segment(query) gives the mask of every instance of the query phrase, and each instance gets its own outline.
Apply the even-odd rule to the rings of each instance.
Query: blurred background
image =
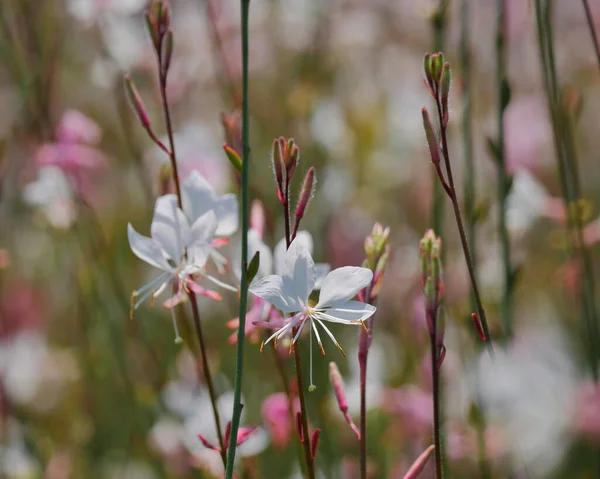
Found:
[[[263,202],[267,218],[265,242],[273,247],[284,234],[269,158],[274,137],[294,137],[301,150],[297,181],[314,165],[318,186],[302,226],[313,234],[315,260],[337,266],[362,264],[364,239],[377,221],[390,228],[391,257],[379,301],[368,375],[369,467],[371,478],[400,478],[431,440],[431,376],[420,279],[419,240],[432,223],[433,174],[422,125],[421,107],[434,108],[423,82],[423,53],[442,49],[453,70],[448,133],[455,180],[462,202],[465,177],[474,175],[477,272],[493,337],[503,338],[495,364],[489,361],[470,321],[469,282],[449,201],[442,235],[445,253],[446,356],[443,383],[447,471],[449,477],[600,478],[600,388],[594,384],[588,349],[600,346],[585,328],[580,305],[582,266],[570,255],[550,117],[542,78],[533,1],[506,0],[507,73],[512,93],[504,114],[506,172],[513,178],[505,211],[515,276],[512,337],[507,337],[500,321],[504,275],[499,235],[496,166],[488,144],[497,134],[495,1],[252,0],[250,11],[251,196]],[[207,390],[194,352],[197,348],[187,305],[177,309],[185,344],[175,345],[169,313],[146,302],[129,321],[130,294],[152,274],[128,249],[126,223],[148,235],[155,197],[171,187],[161,172],[168,159],[151,141],[128,106],[122,76],[129,72],[137,85],[158,136],[165,136],[154,52],[144,27],[145,0],[14,0],[0,3],[0,478],[209,478],[221,475],[219,454],[204,447],[196,435],[215,439]],[[197,168],[219,192],[237,191],[236,179],[221,147],[239,121],[241,60],[239,3],[233,0],[172,0],[173,58],[167,86],[182,177]],[[582,3],[562,1],[553,6],[557,79],[573,111],[573,137],[579,164],[583,241],[592,258],[598,257],[600,186],[600,76]],[[301,477],[295,427],[288,419],[283,388],[270,354],[260,354],[258,342],[247,344],[243,424],[261,426],[240,449],[239,470],[243,477],[267,478]],[[308,394],[310,423],[322,429],[316,464],[322,478],[358,478],[358,442],[338,410],[328,379],[328,361],[336,361],[344,376],[350,412],[356,419],[359,408],[357,330],[333,328],[348,356],[346,360],[331,346],[326,357],[314,355],[316,392]],[[238,315],[235,294],[225,294],[222,302],[199,299],[209,360],[225,422],[231,415],[235,354],[227,323]],[[471,56],[471,82],[466,83],[461,48]],[[473,167],[465,169],[465,139],[473,144]],[[470,98],[472,132],[465,137],[466,100]],[[285,369],[291,377],[294,365],[282,347]],[[600,29],[600,3],[592,1],[592,12]]]

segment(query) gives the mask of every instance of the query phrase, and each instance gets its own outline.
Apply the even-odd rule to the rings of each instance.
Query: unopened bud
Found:
[[[429,459],[432,455],[435,449],[435,445],[430,445],[417,459],[410,468],[408,472],[405,474],[404,479],[417,479],[424,468]]]
[[[223,126],[225,134],[225,142],[230,147],[241,157],[242,153],[241,143],[241,120],[239,112],[237,111],[230,114],[221,113],[221,122]]]
[[[299,161],[299,148],[295,143],[293,139],[289,139],[285,145],[282,152],[282,158],[283,164],[286,170],[286,180],[289,184],[294,173],[297,165]]]
[[[425,298],[428,303],[432,303],[435,299],[435,290],[432,278],[431,277],[427,277],[423,290],[424,290],[424,294]]]
[[[447,61],[443,66],[443,70],[441,80],[441,101],[442,111],[444,122],[444,127],[446,126],[449,119],[449,113],[448,104],[449,94],[451,82],[451,72],[450,67]]]
[[[283,166],[282,149],[282,142],[283,138],[275,139],[273,142],[271,157],[272,166],[274,171],[275,175],[276,182],[279,189],[282,193],[285,189],[283,172],[284,164]]]
[[[308,171],[305,178],[300,194],[296,209],[295,215],[298,222],[302,217],[303,217],[306,209],[311,199],[314,194],[315,184],[315,171],[313,166]]]
[[[236,170],[236,171],[241,172],[242,170],[242,160],[236,151],[228,145],[224,145],[223,147],[226,155],[228,159],[231,164]]]
[[[423,66],[424,72],[427,83],[433,94],[433,90],[434,86],[431,68],[431,56],[428,52],[424,55]]]
[[[434,83],[438,86],[441,79],[442,71],[444,63],[444,58],[443,53],[439,52],[440,53],[433,54],[431,58],[431,74],[433,78]]]
[[[162,65],[162,69],[166,77],[166,75],[170,66],[173,50],[173,34],[171,29],[169,29],[166,34],[163,46]]]
[[[422,112],[423,124],[425,131],[430,153],[431,161],[435,164],[439,164],[440,160],[440,156],[439,147],[436,135],[434,131],[433,125],[430,119],[427,109],[423,107]]]
[[[131,106],[135,112],[139,120],[144,128],[148,128],[150,124],[150,120],[140,95],[135,86],[129,74],[124,77],[125,84],[126,94]]]
[[[316,450],[317,448],[321,430],[319,429],[321,428],[317,428],[314,432],[312,437],[311,440],[311,458],[314,460],[316,454]]]
[[[344,390],[343,380],[338,368],[335,362],[330,362],[329,367],[329,374],[332,385],[340,410],[344,413],[348,410],[348,406]]]

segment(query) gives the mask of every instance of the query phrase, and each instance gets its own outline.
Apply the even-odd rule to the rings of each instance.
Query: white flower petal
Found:
[[[364,288],[371,282],[373,275],[372,271],[366,268],[349,266],[339,268],[329,273],[322,282],[319,302],[316,308],[329,307],[333,307],[340,303],[344,303],[353,298],[360,290]]]
[[[234,194],[227,194],[219,198],[216,206],[216,210],[218,222],[218,227],[216,233],[217,236],[229,236],[238,230],[238,221],[239,209],[237,196]]]
[[[195,220],[191,228],[189,238],[189,245],[192,246],[197,244],[202,245],[210,245],[217,229],[217,220],[215,212],[211,210]]]
[[[183,212],[178,207],[177,199],[175,195],[165,195],[158,198],[156,202],[151,228],[151,232],[152,238],[160,244],[162,248],[175,263],[179,263],[183,257],[189,238],[189,224]]]
[[[214,190],[210,184],[198,171],[194,170],[188,176],[181,184],[182,201],[184,209],[194,223],[200,217],[209,211],[215,209],[216,197]]]
[[[333,317],[342,321],[349,321],[354,322],[366,320],[374,314],[377,308],[369,304],[356,301],[349,301],[345,303],[341,303],[337,306],[326,310],[323,312],[329,317]],[[326,317],[325,320],[332,321]]]
[[[253,294],[263,299],[282,311],[288,313],[298,311],[302,308],[297,297],[289,295],[289,280],[276,275],[270,275],[253,282],[250,286],[249,291]]]
[[[274,269],[276,274],[282,275],[283,273],[284,266],[286,254],[286,243],[285,238],[282,238],[277,244],[274,249],[274,253],[273,257],[274,263]],[[295,242],[296,241],[307,249],[310,254],[312,254],[313,248],[313,244],[312,237],[310,233],[306,231],[299,231],[296,236]]]
[[[289,295],[298,298],[306,305],[309,296],[313,289],[316,279],[314,262],[309,252],[298,240],[294,240],[287,251],[284,266],[284,279],[289,280]]]
[[[173,270],[164,257],[161,247],[155,240],[144,236],[136,232],[130,223],[128,225],[128,238],[131,249],[136,256],[149,264],[164,271],[169,272]]]
[[[313,289],[321,289],[321,286],[324,279],[330,271],[331,269],[330,265],[326,263],[317,263],[315,266],[316,281]]]

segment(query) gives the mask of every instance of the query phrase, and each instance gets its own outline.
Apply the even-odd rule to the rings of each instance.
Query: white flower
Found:
[[[162,271],[159,275],[132,293],[132,313],[146,299],[151,296],[152,300],[168,287],[179,286],[178,294],[173,294],[163,305],[171,309],[177,340],[180,340],[172,307],[180,301],[188,288],[197,294],[207,294],[205,290],[189,279],[190,275],[199,273],[214,282],[229,289],[236,290],[204,272],[204,265],[215,250],[211,244],[218,225],[218,221],[214,211],[210,210],[195,220],[191,227],[183,211],[178,207],[176,195],[166,195],[157,199],[151,226],[151,239],[136,232],[130,223],[128,226],[128,237],[131,249],[142,260]],[[134,304],[133,301],[137,296],[141,296]]]
[[[218,197],[211,185],[198,171],[192,171],[186,179],[181,183],[182,206],[189,220],[190,224],[194,224],[197,220],[212,210],[217,221],[214,235],[220,237],[227,237],[234,233],[238,227],[238,205],[237,196],[233,194],[226,194]],[[216,265],[219,272],[223,273],[228,262],[226,258],[214,249],[211,249],[210,256]]]
[[[512,187],[507,199],[507,221],[509,229],[516,235],[522,234],[530,229],[534,223],[542,214],[550,196],[544,186],[530,173],[527,170],[521,169],[515,173]]]
[[[23,197],[25,202],[33,206],[39,207],[43,212],[52,226],[59,228],[69,228],[76,218],[76,209],[74,204],[72,188],[66,175],[58,166],[45,166],[39,169],[37,180],[27,185],[23,191]]]
[[[259,269],[256,276],[257,280],[271,274],[283,275],[286,252],[286,241],[284,237],[278,242],[273,251],[265,244],[259,232],[251,228],[248,232],[248,261],[258,252],[260,253],[260,260]],[[307,231],[298,231],[295,240],[312,255],[313,250],[313,242],[311,234]],[[318,263],[314,265],[316,274],[316,283],[313,289],[319,289],[324,277],[330,272],[330,265],[325,263]],[[238,279],[241,277],[240,263],[239,258],[241,254],[239,248],[236,249],[237,256],[234,260],[232,268]]]
[[[270,275],[252,283],[249,289],[251,293],[269,302],[284,313],[295,313],[286,325],[282,327],[266,340],[264,345],[274,339],[277,340],[294,328],[298,328],[292,340],[291,349],[299,337],[305,325],[309,323],[323,354],[324,352],[317,325],[321,326],[337,347],[344,353],[331,331],[324,325],[325,321],[350,325],[360,325],[374,313],[376,307],[351,299],[371,282],[373,275],[369,269],[358,267],[343,267],[330,272],[322,282],[319,301],[313,308],[309,303],[309,297],[315,286],[316,280],[316,270],[313,259],[307,249],[296,238],[285,254],[281,275]],[[311,355],[311,387],[312,385],[312,353]]]

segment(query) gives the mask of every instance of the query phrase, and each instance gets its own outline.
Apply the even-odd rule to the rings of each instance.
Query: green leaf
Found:
[[[223,147],[228,159],[232,165],[238,172],[242,172],[242,161],[240,157],[234,149],[227,145],[224,145]]]
[[[250,284],[256,275],[258,271],[260,262],[260,253],[257,251],[250,262],[250,263],[247,268],[247,283]]]

